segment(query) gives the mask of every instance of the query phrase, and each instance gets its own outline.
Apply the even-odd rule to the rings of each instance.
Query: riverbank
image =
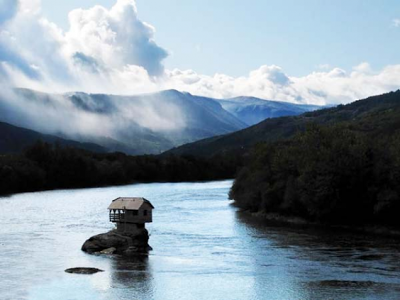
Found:
[[[99,154],[79,149],[59,147],[44,143],[38,142],[21,154],[5,155],[0,157],[0,195],[7,195],[19,193],[66,189],[118,186],[136,183],[175,182],[192,182],[229,179],[233,177],[240,164],[239,158],[234,157],[230,160],[222,160],[217,157],[208,159],[191,157],[141,155],[143,156],[131,156],[120,153],[113,153]]]
[[[200,183],[204,183],[211,182],[208,180],[197,180],[189,181],[191,180],[186,181],[182,180],[183,181],[170,181],[167,180],[163,181],[135,181],[124,183],[118,184],[92,185],[94,186],[75,187],[51,188],[34,190],[30,190],[22,191],[11,193],[3,193],[0,189],[0,198],[6,198],[22,194],[35,193],[57,191],[67,191],[78,190],[104,188],[104,189],[109,188],[115,188],[127,186],[146,184],[165,184],[172,183],[170,184],[177,183],[194,183],[192,184]],[[217,182],[222,181],[233,180],[232,178],[221,178],[213,181]]]
[[[339,225],[325,224],[320,222],[316,222],[310,221],[300,217],[292,216],[286,216],[275,213],[259,212],[251,212],[247,210],[240,210],[240,214],[241,213],[250,218],[255,218],[258,223],[265,223],[265,226],[275,225],[297,227],[309,227],[333,230],[342,230],[347,232],[351,232],[360,234],[371,235],[400,239],[400,229],[395,228],[382,225],[375,224],[355,225]]]
[[[232,184],[230,180],[204,183],[144,184],[96,189],[62,190],[40,193],[20,194],[1,201],[0,238],[2,242],[0,286],[2,299],[99,299],[109,300],[120,299],[162,300],[185,299],[224,299],[228,300],[247,299],[369,299],[400,299],[400,240],[384,238],[366,238],[361,235],[322,230],[305,230],[274,226],[258,226],[245,221],[231,205],[227,195]],[[111,200],[122,195],[139,195],[149,199],[155,207],[153,223],[149,224],[150,244],[154,250],[147,255],[89,255],[81,251],[82,244],[88,237],[111,230],[114,226],[110,222],[107,208]],[[64,270],[75,267],[95,268],[105,270],[89,277],[66,273]]]

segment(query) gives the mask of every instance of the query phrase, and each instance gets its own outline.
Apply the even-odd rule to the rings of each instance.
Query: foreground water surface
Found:
[[[202,183],[146,184],[107,188],[29,193],[0,199],[0,299],[61,300],[100,299],[164,299],[289,299],[400,299],[400,242],[396,240],[314,229],[297,229],[261,224],[237,212],[226,197],[232,181]],[[79,250],[83,242],[91,236],[112,229],[113,225],[108,222],[107,207],[111,200],[120,196],[142,196],[150,199],[156,208],[153,215],[154,223],[147,226],[151,234],[150,243],[154,249],[148,257],[133,257],[129,258],[87,255]],[[72,267],[96,267],[106,271],[93,276],[68,274],[63,271]]]

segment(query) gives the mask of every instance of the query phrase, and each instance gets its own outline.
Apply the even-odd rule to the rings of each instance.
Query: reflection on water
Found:
[[[395,239],[350,233],[342,230],[324,229],[310,226],[296,227],[278,225],[272,222],[256,220],[249,215],[238,212],[236,216],[241,223],[246,224],[249,232],[255,239],[252,249],[265,249],[264,253],[255,250],[254,255],[256,260],[265,262],[267,253],[274,257],[276,252],[282,257],[282,251],[286,251],[285,261],[275,264],[271,263],[270,267],[278,267],[273,271],[279,274],[279,268],[285,267],[290,277],[296,281],[297,295],[303,294],[299,299],[399,299],[400,295],[399,275],[400,271],[400,241]],[[266,287],[267,283],[262,281],[261,286]]]
[[[255,299],[400,299],[400,242],[396,240],[313,228],[292,228],[263,223],[237,211],[226,198],[232,181],[203,183],[147,184],[99,189],[91,189],[23,194],[7,198],[0,198],[0,245],[0,299],[52,300],[57,299],[111,299]],[[110,201],[118,196],[142,196],[150,199],[155,206],[154,223],[148,226],[151,235],[150,244],[154,249],[149,256],[91,256],[80,251],[81,245],[88,237],[111,229],[113,225],[108,222],[107,207]],[[106,271],[90,276],[68,274],[63,271],[72,267],[96,267]]]
[[[152,274],[149,265],[149,256],[139,255],[137,256],[130,256],[126,257],[122,256],[111,257],[111,267],[112,273],[110,274],[111,280],[111,287],[115,289],[128,289],[132,291],[127,297],[127,299],[153,299],[153,293]]]

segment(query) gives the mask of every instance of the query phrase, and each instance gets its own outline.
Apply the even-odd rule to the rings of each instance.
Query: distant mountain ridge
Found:
[[[59,137],[55,136],[42,134],[35,131],[11,125],[11,124],[0,122],[0,153],[14,153],[23,151],[26,148],[34,143],[39,140],[52,144],[57,144],[61,146],[65,146],[87,150],[94,152],[106,152],[106,149],[102,147],[95,144],[89,143],[80,143],[75,141],[63,139]]]
[[[48,94],[26,89],[16,89],[15,94],[21,104],[16,114],[14,107],[2,106],[0,94],[0,120],[39,132],[57,136],[67,140],[75,140],[79,142],[97,144],[111,152],[116,151],[134,155],[147,154],[158,154],[174,147],[206,138],[234,132],[245,128],[259,120],[280,115],[295,115],[307,110],[313,110],[315,107],[245,97],[223,100],[191,95],[190,93],[168,90],[156,93],[131,96],[122,96],[76,92],[63,94]]]
[[[252,97],[238,97],[234,98],[219,100],[218,101],[222,106],[223,108],[250,126],[257,124],[266,119],[294,115],[298,115],[310,111],[321,109],[324,107],[313,105],[304,105],[278,101],[264,100]]]
[[[336,107],[323,109],[317,111],[304,113],[297,116],[290,116],[268,119],[258,124],[233,133],[209,138],[181,146],[166,152],[166,154],[206,156],[210,156],[234,151],[243,153],[247,151],[254,145],[259,142],[272,142],[292,137],[296,133],[305,129],[308,124],[312,123],[328,125],[347,122],[353,126],[359,126],[363,131],[368,130],[374,132],[380,130],[391,131],[400,126],[400,91],[390,93],[372,97],[345,105],[340,105]]]
[[[63,120],[70,132],[63,131],[63,127],[53,130],[52,125],[39,117],[35,118],[21,111],[18,120],[11,120],[20,126],[42,132],[44,126],[47,133],[82,142],[88,142],[98,144],[112,151],[119,151],[134,155],[147,154],[158,154],[173,147],[208,137],[235,131],[246,127],[247,125],[223,109],[218,102],[210,98],[193,96],[187,93],[170,90],[157,93],[132,96],[122,96],[98,94],[88,94],[79,92],[56,95],[48,94],[25,89],[17,89],[16,94],[27,106],[38,105],[42,111],[49,108],[52,114],[57,113],[62,117],[66,108],[72,111],[72,115],[82,114],[84,117],[78,120],[82,124],[88,120],[92,122],[97,120],[98,126],[86,132],[80,128],[69,128],[69,120]],[[2,118],[4,122],[10,121]],[[8,114],[3,112],[3,116]]]

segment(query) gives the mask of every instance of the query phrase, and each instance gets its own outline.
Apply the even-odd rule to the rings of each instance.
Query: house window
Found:
[[[133,215],[136,216],[138,215],[138,211],[137,210],[133,210]]]
[[[144,210],[144,211],[143,215],[146,216],[147,216],[147,212],[148,214],[147,210]]]

